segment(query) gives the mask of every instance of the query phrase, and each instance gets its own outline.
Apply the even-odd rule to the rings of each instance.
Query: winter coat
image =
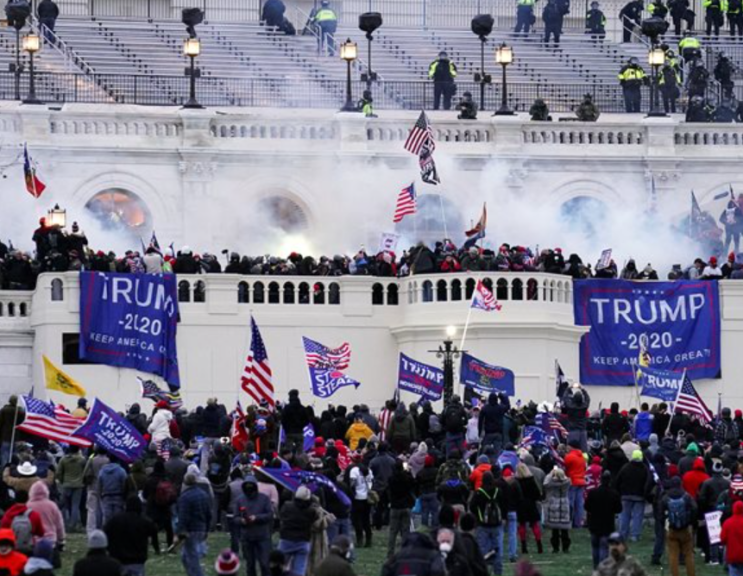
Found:
[[[608,486],[601,486],[589,492],[585,502],[585,509],[588,515],[588,527],[591,534],[601,536],[607,536],[615,531],[615,519],[616,515],[622,512],[622,504],[620,496],[618,492]]]
[[[171,438],[170,427],[170,423],[173,419],[173,415],[171,411],[166,409],[159,409],[154,416],[148,430],[153,442],[162,442],[163,440]]]
[[[348,560],[335,551],[331,551],[317,567],[314,572],[314,576],[356,576],[352,566]]]
[[[567,414],[566,427],[569,431],[580,430],[585,430],[587,423],[587,411],[590,406],[590,396],[586,390],[581,388],[579,394],[575,394],[572,389],[568,389],[563,396],[562,400],[563,412]]]
[[[409,472],[402,470],[396,470],[390,480],[389,487],[389,493],[390,507],[393,509],[411,509],[415,503],[415,480]]]
[[[350,450],[356,450],[360,439],[364,438],[368,440],[374,434],[371,428],[364,423],[360,421],[358,422],[354,422],[348,429],[345,436],[348,441]]]
[[[492,470],[492,465],[488,463],[483,464],[478,464],[469,476],[469,480],[472,485],[474,490],[478,490],[481,486],[482,482],[482,477],[484,473]]]
[[[39,480],[31,488],[29,495],[28,508],[39,514],[44,528],[44,537],[56,544],[64,543],[66,537],[65,528],[63,517],[56,503],[49,499],[49,490],[45,482]]]
[[[703,482],[699,489],[697,499],[700,512],[705,513],[713,511],[717,508],[717,503],[721,494],[727,491],[730,486],[730,481],[726,480],[721,474],[715,474],[710,478]]]
[[[21,406],[15,406],[8,403],[0,409],[0,442],[10,442],[13,434],[14,426],[18,423],[22,422],[25,412]]]
[[[387,439],[394,448],[396,452],[401,452],[408,449],[409,445],[416,439],[416,430],[415,423],[411,415],[407,412],[398,411],[391,420],[386,432],[387,434]]]
[[[269,498],[263,494],[257,493],[253,498],[243,494],[239,496],[235,505],[235,515],[237,519],[247,521],[243,524],[241,521],[241,530],[242,538],[250,541],[263,540],[270,540],[274,515],[273,506]],[[255,517],[254,522],[248,522],[247,519],[250,515]]]
[[[14,550],[4,556],[0,556],[0,573],[4,570],[7,571],[9,576],[20,576],[28,558],[23,554]],[[0,532],[0,541],[10,541],[15,548],[16,539],[12,530],[8,529],[2,529]]]
[[[193,532],[207,532],[211,523],[212,511],[212,502],[208,492],[198,485],[185,487],[177,502],[178,518],[178,534],[185,534]]]
[[[586,481],[585,477],[587,465],[581,449],[572,449],[565,457],[565,472],[570,480],[572,486],[586,486]]]
[[[320,508],[313,504],[311,500],[300,500],[296,499],[286,502],[282,507],[280,513],[280,539],[295,542],[310,542],[311,537],[312,525],[318,518]]]
[[[700,458],[695,461],[691,470],[683,475],[682,480],[682,484],[684,489],[692,498],[696,500],[700,488],[704,481],[708,480],[711,477],[706,473],[703,460]]]
[[[519,523],[532,523],[541,521],[539,506],[539,502],[542,498],[542,494],[538,484],[534,477],[528,477],[526,478],[519,478],[517,481],[523,496],[517,506],[517,515]]]
[[[727,564],[743,564],[743,502],[739,501],[733,505],[733,515],[722,524],[721,540],[722,544],[726,546],[726,560]]]
[[[0,523],[0,528],[9,529],[11,528],[13,519],[17,516],[23,514],[28,510],[28,506],[25,504],[15,503],[4,514]],[[37,538],[42,538],[44,535],[44,526],[40,515],[32,510],[28,516],[31,523],[32,535]]]
[[[613,480],[617,477],[620,471],[629,461],[621,447],[614,446],[608,449],[602,466],[611,473]]]
[[[647,466],[642,462],[632,461],[625,465],[618,474],[614,482],[614,487],[619,493],[622,498],[626,498],[637,501],[643,501],[650,492],[652,481],[652,476]]]
[[[544,515],[544,527],[551,529],[570,529],[571,525],[570,503],[568,493],[571,484],[569,479],[559,480],[551,473],[546,476],[544,487],[545,499],[543,507]]]
[[[118,561],[110,557],[105,550],[100,549],[96,549],[88,552],[86,556],[75,563],[73,572],[73,576],[120,576],[122,571],[122,566]]]
[[[148,557],[148,547],[151,540],[157,537],[158,530],[153,521],[143,515],[128,511],[116,515],[109,521],[104,528],[109,544],[108,550],[111,557],[116,559],[124,565],[131,564],[144,564]]]
[[[629,424],[626,418],[621,414],[617,412],[612,412],[603,419],[602,426],[602,431],[606,439],[607,444],[609,444],[614,440],[620,440],[624,433],[629,432]]]
[[[109,463],[101,468],[98,478],[98,493],[103,497],[112,496],[125,497],[126,493],[127,474],[123,468],[117,463]]]
[[[378,492],[382,492],[388,488],[390,480],[393,476],[396,461],[394,457],[387,452],[380,452],[369,462],[369,468],[373,474],[373,489]]]
[[[85,458],[79,453],[65,455],[61,460],[57,468],[57,480],[62,487],[67,488],[80,488],[84,487],[84,473],[86,462]]]
[[[480,434],[503,434],[503,418],[510,408],[510,401],[508,397],[504,395],[500,397],[494,393],[490,393],[487,403],[480,412],[478,426]]]

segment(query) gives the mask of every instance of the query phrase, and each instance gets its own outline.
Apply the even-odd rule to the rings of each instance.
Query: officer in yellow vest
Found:
[[[631,113],[639,113],[641,110],[641,87],[647,83],[647,77],[637,58],[632,56],[628,62],[620,71],[618,77],[623,90],[626,112]]]
[[[693,35],[691,31],[688,30],[684,32],[684,36],[678,45],[679,51],[687,64],[694,59],[701,57],[701,42],[695,37]]]
[[[316,27],[318,35],[318,50],[321,54],[325,48],[329,56],[335,56],[335,45],[333,37],[337,29],[337,22],[338,18],[334,10],[330,9],[329,0],[322,0],[320,9],[312,16],[312,22]]]
[[[521,33],[522,31],[527,35],[535,21],[534,10],[534,5],[536,0],[517,0],[517,20],[515,29],[515,33]]]
[[[702,5],[705,9],[706,27],[706,33],[709,37],[712,33],[713,28],[715,36],[719,36],[721,26],[724,24],[724,15],[728,8],[728,4],[727,0],[703,0]]]
[[[736,35],[743,36],[743,4],[742,0],[728,0],[727,4],[727,13],[731,36],[735,37]]]
[[[663,104],[665,113],[676,113],[676,102],[680,94],[681,78],[677,69],[667,60],[660,72],[658,76],[658,88],[663,100]]]
[[[428,77],[434,82],[434,111],[439,109],[443,96],[443,106],[444,110],[450,110],[452,98],[456,92],[456,88],[455,79],[457,75],[457,66],[449,60],[446,51],[441,51],[438,56],[438,59],[432,62],[429,67]]]

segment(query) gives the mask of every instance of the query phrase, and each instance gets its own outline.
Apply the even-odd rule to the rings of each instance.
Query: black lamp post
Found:
[[[508,106],[507,81],[506,67],[513,62],[513,49],[504,42],[496,50],[496,63],[502,65],[502,95],[501,106],[495,113],[495,115],[514,115],[514,113]]]
[[[200,55],[201,48],[199,39],[192,37],[185,39],[183,51],[186,56],[190,58],[190,67],[185,69],[185,75],[190,77],[189,88],[189,99],[183,107],[189,109],[201,109],[204,107],[199,104],[196,98],[196,78],[201,77],[201,70],[195,67],[195,58]]]
[[[359,28],[364,31],[368,42],[368,49],[367,72],[361,74],[361,81],[366,83],[367,90],[370,90],[372,83],[378,79],[377,73],[373,71],[372,64],[372,50],[373,34],[383,23],[382,14],[372,11],[359,15]]]
[[[452,339],[456,334],[456,329],[453,325],[446,328],[446,338],[437,350],[429,351],[436,354],[436,357],[442,360],[444,376],[444,384],[443,397],[445,406],[450,402],[454,389],[454,360],[460,357],[461,352],[453,343]]]
[[[648,61],[651,67],[652,73],[650,91],[650,109],[647,117],[667,117],[666,113],[660,110],[659,103],[659,76],[658,71],[665,63],[665,53],[663,49],[654,44],[648,53]]]
[[[481,43],[481,54],[480,71],[474,74],[474,81],[480,85],[480,109],[485,110],[485,87],[492,82],[492,77],[485,72],[485,47],[487,42],[487,38],[490,34],[494,25],[494,18],[489,14],[479,14],[479,1],[478,4],[478,15],[472,19],[471,26],[472,32],[477,35]]]
[[[39,35],[33,32],[30,32],[23,37],[22,44],[23,50],[29,54],[29,91],[27,97],[23,101],[24,104],[43,104],[36,96],[35,81],[34,54],[41,49],[41,39]]]
[[[357,111],[356,107],[353,102],[352,96],[351,75],[351,69],[353,61],[357,60],[358,52],[358,48],[356,43],[350,40],[350,38],[340,45],[340,55],[341,59],[345,60],[347,64],[346,93],[346,100],[344,105],[341,109],[342,112],[353,112]]]

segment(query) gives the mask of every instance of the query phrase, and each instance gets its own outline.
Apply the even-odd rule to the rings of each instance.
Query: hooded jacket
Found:
[[[127,472],[117,463],[108,463],[101,468],[98,478],[98,493],[103,497],[117,497],[124,498],[126,494],[126,490]]]
[[[154,442],[160,442],[168,438],[171,438],[170,427],[170,423],[174,417],[171,410],[160,408],[154,416],[152,422],[148,428],[148,430]]]
[[[721,540],[722,544],[726,546],[726,561],[728,565],[743,564],[743,501],[737,501],[733,506],[733,515],[722,525]]]
[[[44,537],[50,540],[55,544],[59,544],[64,543],[66,536],[64,522],[62,515],[57,505],[49,499],[49,490],[45,482],[39,480],[31,488],[29,495],[28,508],[39,514],[44,528]]]
[[[696,501],[701,485],[710,478],[706,471],[704,462],[701,458],[697,458],[694,462],[691,470],[683,475],[682,480],[683,489]]]
[[[638,501],[643,501],[650,492],[652,484],[652,476],[647,466],[642,461],[631,461],[623,467],[617,476],[615,482],[615,487],[622,498]]]
[[[20,576],[27,561],[27,557],[14,549],[8,555],[0,555],[0,571],[7,570],[10,576]],[[12,529],[0,529],[0,542],[11,542],[15,549],[16,539]]]
[[[500,397],[494,393],[490,393],[487,404],[481,410],[478,421],[478,430],[480,434],[503,434],[503,418],[510,408],[510,401],[508,397],[504,395]]]
[[[4,514],[0,523],[0,528],[5,528],[10,529],[14,518],[19,515],[24,514],[29,507],[25,504],[15,503]],[[29,515],[29,519],[32,527],[32,534],[34,537],[41,538],[44,536],[44,527],[40,515],[36,512],[32,510]]]
[[[312,525],[318,517],[318,507],[314,506],[312,500],[301,500],[296,498],[288,501],[282,506],[280,513],[280,539],[295,542],[310,542],[311,536]]]

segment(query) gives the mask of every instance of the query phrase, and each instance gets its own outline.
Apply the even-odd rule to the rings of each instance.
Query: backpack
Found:
[[[498,488],[491,498],[484,489],[480,488],[479,491],[483,493],[488,499],[488,501],[481,513],[480,523],[489,526],[500,526],[502,522],[502,517],[500,508],[497,502]]]
[[[162,480],[157,483],[154,498],[155,504],[159,506],[171,506],[177,499],[177,493],[174,484],[168,480]]]
[[[685,495],[675,498],[669,498],[667,505],[668,511],[668,524],[671,529],[678,530],[686,529],[690,524],[690,516],[686,500]]]
[[[447,432],[452,433],[457,433],[461,431],[462,423],[462,411],[461,407],[455,405],[448,408],[445,414],[445,423]]]
[[[428,422],[429,434],[438,434],[442,432],[441,422],[437,414],[431,414],[429,417]]]
[[[17,550],[26,554],[32,552],[34,546],[32,530],[33,530],[30,515],[31,511],[27,509],[25,512],[14,517],[11,523],[11,527],[16,539],[16,548]]]

